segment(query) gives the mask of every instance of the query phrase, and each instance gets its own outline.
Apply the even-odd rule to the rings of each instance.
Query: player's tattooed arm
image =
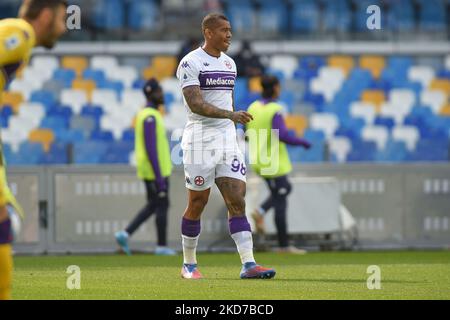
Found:
[[[188,86],[183,89],[183,94],[185,98],[188,105],[192,112],[206,117],[215,118],[229,119],[233,121],[245,124],[253,119],[249,113],[243,111],[235,112],[230,111],[219,108],[209,103],[205,102],[201,94],[199,86]]]

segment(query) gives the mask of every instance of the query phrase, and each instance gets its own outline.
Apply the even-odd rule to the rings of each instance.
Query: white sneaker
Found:
[[[280,253],[298,254],[300,255],[302,254],[306,254],[307,252],[306,250],[297,248],[293,246],[289,246],[287,247],[279,247],[274,249],[275,252]]]

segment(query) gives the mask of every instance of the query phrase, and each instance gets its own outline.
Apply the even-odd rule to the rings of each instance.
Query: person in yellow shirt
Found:
[[[63,0],[24,0],[19,11],[19,18],[11,18],[0,20],[0,106],[2,102],[2,95],[8,84],[13,78],[17,70],[28,63],[32,50],[36,46],[41,46],[50,49],[54,46],[58,39],[66,30],[66,20],[67,2]],[[13,239],[12,219],[10,217],[14,211],[23,217],[23,212],[8,187],[6,177],[2,146],[0,138],[0,300],[11,299],[12,266],[11,243]]]

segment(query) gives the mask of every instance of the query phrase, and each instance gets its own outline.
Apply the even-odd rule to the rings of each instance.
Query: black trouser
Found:
[[[267,183],[270,190],[271,194],[261,206],[262,209],[266,212],[273,207],[275,211],[274,219],[277,230],[278,239],[280,247],[288,247],[287,221],[286,223],[287,197],[291,191],[292,187],[288,180],[287,176],[282,176],[275,178],[269,179],[265,179],[266,183]]]
[[[166,246],[167,242],[167,214],[169,206],[169,200],[168,193],[163,197],[158,197],[156,185],[155,181],[151,180],[144,180],[146,188],[147,194],[147,204],[137,215],[131,222],[125,230],[131,235],[154,213],[156,213],[157,241],[158,246]],[[167,187],[169,191],[169,180],[170,179],[166,178]]]

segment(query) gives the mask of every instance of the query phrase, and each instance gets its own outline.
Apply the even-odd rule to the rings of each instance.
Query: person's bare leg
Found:
[[[256,264],[253,254],[253,242],[250,224],[248,222],[245,212],[245,204],[246,184],[242,180],[226,177],[220,177],[215,181],[223,197],[228,209],[229,221],[229,228],[231,236],[235,242],[243,266],[240,275],[241,279],[256,279],[273,278],[275,275],[275,270],[269,268],[265,268]]]
[[[243,264],[256,261],[253,256],[253,242],[250,224],[248,222],[245,213],[245,205],[246,183],[243,181],[237,179],[226,177],[220,177],[215,181],[222,195],[228,209],[229,221],[229,228],[231,236],[235,242]]]
[[[181,229],[182,233],[183,257],[184,266],[190,266],[197,265],[196,250],[201,229],[200,221],[201,215],[208,201],[210,189],[202,191],[194,191],[188,189],[188,205],[183,216]],[[197,272],[183,272],[184,268],[181,275],[185,278],[199,278],[202,276]],[[194,268],[189,270],[195,270]]]

